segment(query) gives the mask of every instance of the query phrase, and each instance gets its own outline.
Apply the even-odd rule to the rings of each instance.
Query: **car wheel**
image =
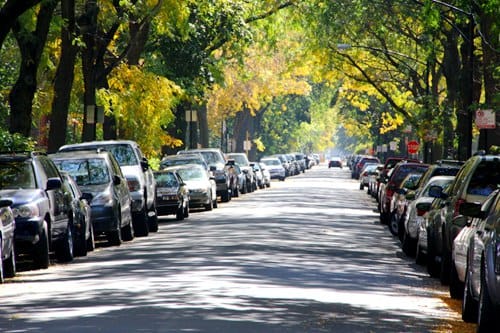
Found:
[[[181,206],[177,208],[176,215],[176,220],[179,221],[185,220],[184,219],[184,211],[183,206]]]
[[[122,228],[121,229],[122,240],[125,241],[131,241],[133,240],[135,235],[134,232],[133,224],[131,221],[130,223]]]
[[[237,186],[232,193],[232,197],[239,197],[239,189]]]
[[[389,227],[389,230],[393,236],[398,236],[399,226],[399,221],[395,213],[391,213],[390,215],[390,219],[388,227]]]
[[[362,190],[364,190],[364,186],[363,183],[360,183],[359,189]]]
[[[481,270],[481,279],[479,300],[478,311],[478,322],[477,331],[478,333],[487,332],[493,332],[498,330],[498,313],[496,313],[495,308],[491,301],[490,293],[485,278],[484,266]]]
[[[439,267],[437,262],[436,261],[436,256],[432,239],[428,230],[427,253],[427,270],[430,276],[433,277],[437,277],[439,274]]]
[[[403,234],[402,247],[403,252],[408,256],[412,257],[415,256],[416,252],[416,247],[415,240],[410,237],[407,232],[404,232]]]
[[[49,249],[48,230],[47,223],[45,220],[43,223],[42,232],[40,236],[39,240],[33,249],[33,256],[34,266],[40,269],[44,269],[48,268],[49,264]]]
[[[56,248],[55,254],[58,261],[63,262],[69,262],[73,260],[74,256],[74,248],[73,229],[72,224],[73,223],[69,222],[65,234],[63,238]]]
[[[455,299],[459,299],[463,296],[464,286],[464,285],[459,279],[455,264],[452,260],[451,265],[450,278],[449,285],[449,289],[451,298]]]
[[[135,236],[140,237],[144,237],[148,236],[149,232],[149,224],[148,220],[147,211],[145,207],[144,208],[144,209],[134,215],[133,217]]]
[[[189,216],[189,203],[186,203],[186,205],[184,209],[184,218],[188,218]]]
[[[416,245],[415,256],[415,260],[416,264],[420,265],[424,265],[426,262],[426,256],[423,252],[420,246],[420,243],[417,239]]]
[[[221,195],[221,201],[224,202],[229,202],[230,200],[230,196],[229,189],[228,189],[224,191],[223,191]]]
[[[76,256],[86,256],[88,251],[86,236],[86,225],[87,221],[82,221],[82,228],[79,234],[75,235],[74,254]]]
[[[90,234],[88,239],[87,240],[87,251],[94,251],[95,249],[95,237],[93,225],[90,221],[89,229],[90,228],[89,232]]]
[[[218,202],[216,197],[213,201],[213,208],[218,208]]]
[[[121,218],[118,214],[116,226],[116,229],[112,231],[107,234],[107,239],[110,245],[115,246],[120,246],[122,242],[121,227]],[[120,209],[118,209],[118,212],[120,212]]]
[[[445,249],[443,249],[441,257],[440,276],[439,276],[441,284],[444,285],[448,285],[450,281],[451,261],[451,254]]]
[[[158,230],[158,218],[156,204],[156,197],[152,208],[149,210],[148,215],[148,230],[151,232],[157,232]]]
[[[5,280],[4,277],[4,271],[3,262],[4,261],[0,262],[0,284],[3,284]],[[0,240],[0,261],[3,255],[3,241],[1,237]]]
[[[3,276],[7,278],[11,278],[15,276],[16,274],[16,263],[15,256],[14,243],[12,243],[12,247],[11,248],[9,257],[4,261],[2,262],[0,266],[3,266]],[[2,254],[0,249],[0,258],[2,257]],[[0,244],[0,248],[1,248],[2,244]]]
[[[473,323],[477,321],[478,313],[478,302],[474,298],[470,289],[470,283],[471,285],[469,269],[467,267],[464,285],[463,295],[462,302],[462,319],[466,322]]]

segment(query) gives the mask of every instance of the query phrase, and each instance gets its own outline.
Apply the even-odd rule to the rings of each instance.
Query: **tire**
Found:
[[[454,262],[451,263],[450,278],[449,285],[450,297],[454,299],[460,299],[463,297],[464,289],[464,283],[459,280],[458,275],[455,264]]]
[[[43,221],[42,233],[40,236],[38,243],[34,246],[33,251],[33,260],[35,268],[42,269],[48,268],[50,260],[49,259],[49,245],[48,232],[47,221]]]
[[[223,191],[221,195],[221,201],[224,202],[229,202],[230,200],[230,196],[229,189],[228,189],[224,191]]]
[[[94,251],[95,249],[95,237],[93,225],[91,221],[90,222],[90,229],[89,233],[90,233],[89,237],[87,240],[87,251]]]
[[[63,262],[69,262],[73,260],[74,256],[74,240],[72,223],[69,223],[65,234],[63,238],[56,248],[55,254],[58,261]]]
[[[472,323],[477,322],[478,314],[478,302],[474,298],[471,292],[470,287],[470,279],[468,270],[467,268],[465,278],[463,295],[462,302],[462,319],[466,322]]]
[[[438,277],[440,272],[439,269],[438,265],[436,261],[436,257],[432,242],[430,236],[429,232],[428,230],[427,254],[427,270],[428,272],[431,277]]]
[[[74,236],[76,237],[74,245],[74,256],[86,256],[88,252],[87,242],[85,233],[87,221],[83,221],[82,226],[83,224],[82,232],[80,232],[80,234]]]
[[[390,219],[388,227],[389,227],[389,230],[393,236],[398,236],[399,228],[399,221],[396,217],[396,214],[392,213],[390,215]]]
[[[206,211],[209,211],[213,210],[213,200],[212,202],[211,197],[210,195],[209,203],[204,206],[204,207]]]
[[[484,267],[482,267],[481,272],[481,280],[478,310],[477,332],[482,333],[493,332],[498,330],[498,314],[495,310],[495,308],[491,301],[491,298],[487,283],[486,284],[485,276]]]
[[[184,210],[183,206],[182,206],[178,208],[176,212],[176,220],[178,221],[180,221],[184,220]]]
[[[5,281],[4,271],[3,262],[0,262],[0,284],[3,284]],[[1,237],[0,240],[0,261],[3,255],[3,241]]]
[[[213,200],[213,208],[218,208],[218,203],[217,198]]]
[[[8,258],[2,262],[0,266],[3,266],[3,276],[6,278],[11,278],[15,276],[16,274],[16,263],[15,254],[14,243],[12,243],[11,253],[10,254]],[[0,249],[0,258],[1,258],[2,254]],[[0,248],[1,248],[2,245],[0,243]]]
[[[130,223],[122,228],[121,229],[122,240],[125,241],[132,241],[134,238],[134,231],[133,224],[131,221]]]
[[[187,203],[185,208],[184,209],[184,218],[188,218],[189,216],[189,203]]]
[[[237,186],[232,193],[232,197],[239,197],[239,190]]]
[[[155,215],[150,217],[148,217],[148,230],[151,232],[158,232],[159,228],[158,220],[158,216],[156,214],[156,209],[155,211]]]
[[[120,246],[122,242],[121,227],[121,217],[118,217],[117,220],[117,224],[116,229],[112,231],[107,234],[107,239],[110,245],[115,246]]]
[[[408,233],[404,232],[402,242],[402,249],[405,254],[410,257],[414,257],[416,254],[416,244],[415,240],[410,237],[409,237]]]
[[[149,235],[149,224],[148,220],[147,211],[145,207],[143,210],[136,214],[134,214],[133,219],[133,223],[134,223],[133,227],[135,232],[135,236],[138,237],[145,237]]]
[[[359,188],[360,190],[364,190],[364,186],[361,182]]]
[[[427,260],[426,256],[422,251],[420,248],[420,246],[418,241],[417,239],[416,245],[415,256],[415,260],[416,264],[421,265],[425,265]]]
[[[448,251],[443,249],[443,253],[442,253],[441,257],[440,276],[439,274],[440,281],[442,285],[449,285],[450,281],[451,263],[451,254],[446,252]]]

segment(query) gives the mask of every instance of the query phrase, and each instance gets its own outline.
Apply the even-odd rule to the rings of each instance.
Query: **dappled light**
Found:
[[[331,332],[406,331],[421,332],[436,329],[443,331],[450,327],[444,319],[457,319],[460,315],[449,310],[440,297],[446,292],[425,274],[424,270],[402,255],[396,241],[378,221],[373,202],[367,200],[366,193],[359,191],[355,181],[339,182],[336,177],[348,178],[348,170],[329,170],[320,166],[316,171],[281,182],[273,182],[271,188],[243,196],[210,212],[194,212],[182,223],[167,217],[160,219],[160,232],[114,247],[99,247],[87,257],[75,259],[73,263],[52,265],[48,270],[26,271],[0,288],[3,307],[0,311],[0,332],[16,332],[16,327],[23,327],[26,332],[35,331],[66,332],[73,328],[79,331],[114,331],[167,332]],[[445,325],[437,328],[436,321]],[[367,204],[360,209],[360,202]]]

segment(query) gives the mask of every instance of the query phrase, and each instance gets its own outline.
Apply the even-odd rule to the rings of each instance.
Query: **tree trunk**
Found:
[[[18,44],[22,57],[19,76],[15,84],[10,93],[9,98],[11,109],[11,115],[16,115],[10,117],[10,127],[9,129],[11,133],[19,133],[27,137],[30,136],[32,120],[32,104],[37,85],[37,72],[41,57],[47,38],[54,10],[57,5],[58,1],[49,1],[42,4],[37,15],[36,27],[33,32],[25,31],[19,20],[14,24],[13,31]]]
[[[481,30],[484,36],[482,39],[483,59],[484,86],[485,96],[485,109],[491,109],[498,113],[500,106],[498,87],[500,87],[500,78],[494,75],[496,68],[500,62],[500,53],[496,50],[500,50],[500,41],[498,38],[498,32],[495,31],[495,23],[499,19],[490,13],[488,14],[481,14]],[[496,127],[495,129],[485,129],[480,131],[479,146],[479,150],[484,150],[488,152],[492,146],[500,147],[500,128]],[[497,114],[497,123],[500,121]]]
[[[55,152],[64,144],[66,140],[68,111],[70,103],[71,93],[74,77],[74,69],[76,58],[77,48],[73,43],[73,36],[75,32],[75,0],[62,0],[61,4],[62,18],[66,23],[61,32],[61,56],[55,77],[54,88],[55,93],[52,105],[52,112],[50,116],[50,125],[48,143],[48,152]]]
[[[209,136],[208,120],[207,115],[207,109],[206,104],[203,104],[198,110],[198,115],[199,135],[199,139],[201,147],[210,147]]]
[[[33,7],[41,2],[41,0],[25,0],[21,1],[17,0],[7,0],[3,6],[0,10],[0,22],[3,22],[0,25],[0,50],[2,46],[5,39],[10,31],[14,26],[17,19],[21,15],[27,10]]]

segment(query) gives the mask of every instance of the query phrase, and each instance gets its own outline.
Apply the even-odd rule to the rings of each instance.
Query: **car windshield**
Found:
[[[443,188],[443,191],[449,187],[453,180],[454,179],[438,179],[440,180],[429,181],[425,186],[421,193],[421,196],[428,197],[429,197],[429,191],[432,185],[433,186],[439,186]]]
[[[281,165],[281,162],[277,159],[264,159],[260,161],[263,162],[265,164],[269,166],[276,165]]]
[[[210,164],[224,163],[224,161],[221,161],[218,153],[209,151],[202,151],[204,152],[200,152],[203,156],[207,163]]]
[[[173,173],[169,172],[158,172],[160,173],[155,173],[155,178],[158,187],[167,187],[169,188],[178,187],[179,185],[177,178],[175,177]]]
[[[32,166],[30,162],[16,161],[4,161],[0,163],[0,189],[32,189],[36,188],[36,183]]]
[[[96,158],[97,159],[84,159],[56,160],[55,163],[59,169],[68,172],[79,186],[94,185],[99,185],[109,183],[110,179],[105,160]]]
[[[228,154],[229,158],[234,159],[236,163],[237,163],[242,166],[247,166],[249,165],[247,159],[245,155],[235,154]]]
[[[126,144],[118,144],[116,145],[108,145],[106,146],[106,150],[111,151],[114,156],[118,162],[120,166],[125,166],[136,165],[139,163],[137,159],[133,149],[130,145]]]
[[[184,169],[178,169],[177,171],[183,180],[187,181],[191,180],[198,181],[203,181],[207,179],[207,177],[205,173],[202,169],[196,168],[192,168],[186,169],[188,168]]]
[[[425,165],[401,165],[401,166],[395,174],[393,174],[392,178],[392,182],[393,182],[398,185],[402,182],[407,175],[411,173],[418,173],[423,174],[429,166]]]

